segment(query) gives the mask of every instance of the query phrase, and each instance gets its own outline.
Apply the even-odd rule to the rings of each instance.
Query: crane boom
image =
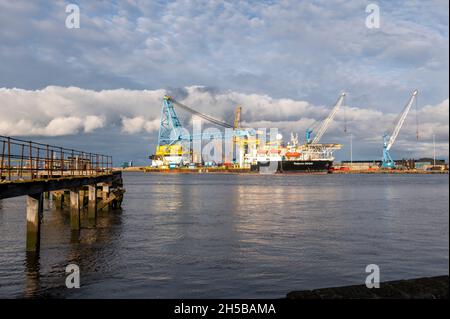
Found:
[[[311,143],[314,144],[318,143],[329,127],[332,121],[343,102],[346,93],[342,93],[338,99],[332,110],[326,119],[325,119],[317,133],[313,139]]]
[[[408,102],[401,114],[398,122],[391,135],[385,132],[383,139],[384,140],[383,145],[383,154],[381,167],[385,168],[395,168],[395,163],[390,154],[390,150],[394,143],[400,131],[413,104],[415,100],[419,90],[414,90],[409,101]]]
[[[402,127],[414,101],[418,93],[418,90],[414,90],[409,101],[404,110],[392,134],[391,135],[386,147],[387,150],[389,151],[393,145]]]

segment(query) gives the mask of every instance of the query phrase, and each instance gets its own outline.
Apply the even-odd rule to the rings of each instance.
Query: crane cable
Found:
[[[214,118],[199,112],[175,100],[172,98],[173,103],[180,107],[181,108],[204,119],[210,122],[223,127],[228,128],[233,128],[233,125],[223,122]]]

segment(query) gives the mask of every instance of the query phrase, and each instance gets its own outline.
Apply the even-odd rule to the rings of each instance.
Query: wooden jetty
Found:
[[[80,213],[86,204],[89,218],[96,219],[97,211],[121,206],[124,191],[121,172],[112,172],[112,156],[79,151],[71,149],[12,138],[0,135],[0,200],[20,196],[26,196],[26,219],[27,223],[26,240],[26,248],[30,253],[39,251],[41,223],[43,215],[43,201],[51,197],[57,207],[70,206],[70,222],[72,231],[79,231],[81,227],[80,222]]]

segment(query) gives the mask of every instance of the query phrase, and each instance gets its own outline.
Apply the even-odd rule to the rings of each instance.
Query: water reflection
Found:
[[[4,200],[0,216],[0,297],[75,297],[128,298],[197,298],[282,297],[291,290],[360,283],[365,276],[364,267],[370,263],[380,264],[385,280],[412,277],[438,275],[448,272],[448,178],[444,176],[357,176],[351,175],[315,176],[172,175],[127,173],[123,176],[127,191],[121,211],[99,212],[96,220],[89,220],[85,211],[82,215],[82,230],[72,237],[68,209],[58,210],[51,204],[45,207],[40,257],[26,256],[24,252],[24,220],[25,204],[22,198]],[[65,268],[70,262],[79,265],[81,273],[81,289],[65,289]]]
[[[25,257],[25,272],[26,282],[23,294],[25,298],[40,296],[57,296],[61,297],[68,296],[75,291],[65,288],[65,269],[68,264],[77,264],[83,277],[88,278],[97,272],[107,273],[114,265],[114,257],[117,253],[117,239],[121,238],[122,212],[121,208],[99,213],[97,218],[93,221],[87,217],[87,211],[81,211],[81,228],[78,232],[70,230],[70,213],[68,208],[58,209],[50,202],[45,203],[44,218],[41,231],[41,251],[36,253],[27,253]]]
[[[40,289],[40,270],[39,253],[33,252],[27,252],[26,255],[25,263],[26,281],[24,293],[24,298],[31,298],[37,296]]]

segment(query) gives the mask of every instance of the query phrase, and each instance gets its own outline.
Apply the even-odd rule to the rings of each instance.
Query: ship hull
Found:
[[[252,165],[251,170],[269,174],[270,173],[331,173],[332,171],[333,161],[329,160],[316,160],[312,161],[298,160],[284,160],[282,161],[275,161],[259,162],[255,165]]]

